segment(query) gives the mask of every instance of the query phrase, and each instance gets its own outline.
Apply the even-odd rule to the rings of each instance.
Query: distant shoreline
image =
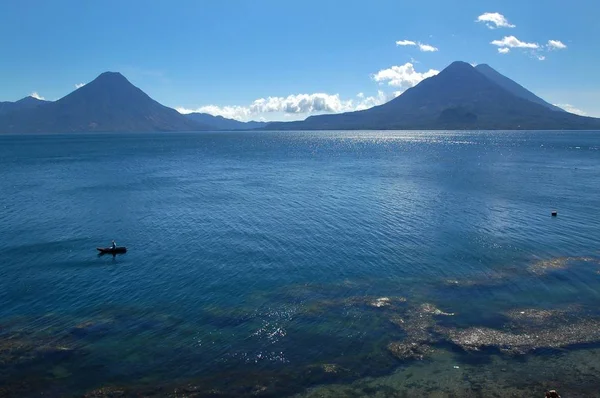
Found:
[[[379,132],[383,133],[388,132],[412,132],[425,133],[434,132],[438,133],[451,132],[495,132],[571,132],[595,132],[600,133],[600,130],[596,130],[584,129],[580,130],[566,129],[541,129],[537,130],[521,129],[470,129],[458,130],[436,129],[418,129],[398,130],[388,129],[384,130],[378,129],[352,129],[330,130],[271,130],[259,129],[257,130],[188,130],[166,131],[90,131],[68,132],[28,132],[20,133],[16,132],[0,133],[0,136],[24,136],[47,135],[91,135],[96,134],[101,135],[136,134],[180,134],[184,133],[189,134],[218,133],[306,133],[329,132]]]

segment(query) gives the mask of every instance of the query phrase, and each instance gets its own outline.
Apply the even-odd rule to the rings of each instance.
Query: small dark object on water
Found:
[[[114,247],[116,248],[110,247],[102,248],[98,247],[97,250],[98,250],[100,255],[108,254],[112,254],[114,255],[119,254],[123,254],[127,252],[127,248],[125,247]]]
[[[550,390],[545,393],[545,398],[561,398],[557,391],[555,390]]]
[[[558,216],[557,215],[557,211],[555,210],[553,211],[552,211],[551,215],[554,217]]]

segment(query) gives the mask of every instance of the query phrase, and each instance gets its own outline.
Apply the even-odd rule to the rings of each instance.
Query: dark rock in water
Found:
[[[89,392],[84,395],[84,398],[107,398],[126,397],[128,393],[123,389],[116,387],[105,387]]]
[[[496,348],[505,353],[514,354],[524,354],[542,348],[560,348],[578,344],[595,343],[600,342],[600,321],[594,320],[586,320],[577,323],[567,324],[550,324],[544,329],[527,331],[520,333],[477,327],[461,330],[441,328],[436,328],[436,332],[446,336],[454,344],[467,351],[477,351],[484,348]]]
[[[547,321],[553,318],[561,317],[565,315],[565,311],[559,310],[530,309],[515,309],[505,313],[507,317],[516,321],[526,321],[531,320],[542,323]]]
[[[545,393],[545,398],[561,398],[557,391],[555,390],[550,390]]]
[[[415,342],[391,342],[387,347],[392,354],[399,359],[403,360],[407,360],[412,359],[421,360],[428,354],[434,350],[428,345]]]
[[[381,297],[371,296],[352,296],[339,299],[326,299],[315,302],[305,308],[304,312],[310,314],[320,314],[329,312],[331,309],[340,308],[347,308],[352,307],[356,308],[365,307],[369,307],[390,310],[396,310],[404,307],[407,301],[406,298],[399,296]]]
[[[416,308],[409,310],[404,317],[396,315],[390,318],[390,321],[404,330],[407,335],[407,341],[421,343],[432,341],[432,334],[430,330],[435,324],[434,316],[451,316],[455,314],[451,313],[447,313],[441,310],[429,303],[425,303]]]
[[[558,309],[536,309],[532,308],[516,309],[505,312],[504,315],[511,321],[508,326],[515,329],[522,329],[526,331],[537,329],[544,329],[551,325],[572,323],[580,321],[584,315],[581,308],[577,306],[569,306],[569,307]]]
[[[0,339],[0,363],[5,364],[14,362],[18,358],[34,348],[24,340],[19,338],[17,338],[10,336],[12,337],[4,338]]]
[[[528,267],[529,271],[535,274],[542,275],[552,271],[558,270],[565,269],[569,267],[578,262],[585,262],[600,263],[600,262],[597,258],[589,257],[558,257],[550,259],[538,261],[532,264]]]
[[[403,318],[397,314],[390,318],[390,321],[401,328],[407,335],[405,340],[401,342],[392,342],[387,347],[390,352],[396,357],[402,360],[413,359],[422,360],[425,356],[433,351],[431,344],[435,343],[436,341],[431,330],[435,325],[435,316],[451,316],[455,314],[445,312],[439,309],[432,304],[425,303],[408,311]]]
[[[392,307],[396,306],[400,304],[406,303],[406,298],[402,297],[394,296],[396,297],[381,297],[371,298],[367,297],[363,299],[357,299],[357,303],[361,304],[365,304],[369,306],[377,308],[388,307]]]
[[[350,371],[350,369],[345,368],[337,364],[331,363],[326,364],[310,365],[305,368],[304,372],[304,376],[305,380],[311,380],[311,382],[316,384],[330,381],[334,380],[338,380],[349,376],[355,376],[355,373]]]
[[[339,302],[335,301],[331,304],[335,306],[366,306],[378,308],[389,307],[393,308],[398,305],[406,303],[406,298],[398,296],[385,297],[363,296],[352,296],[343,299]]]
[[[490,271],[480,276],[470,279],[448,279],[444,281],[444,285],[449,287],[460,288],[465,288],[477,286],[492,286],[504,283],[508,279],[514,277],[515,273],[517,273],[521,270],[517,269],[509,270],[505,269],[503,270],[496,270]]]
[[[260,385],[256,385],[251,391],[251,395],[261,395],[269,390],[267,386]]]
[[[455,314],[453,313],[447,313],[439,309],[433,305],[429,303],[425,303],[421,305],[420,310],[423,314],[441,315],[446,316],[452,316]]]
[[[53,362],[62,360],[72,356],[75,352],[75,349],[67,346],[56,346],[51,345],[47,346],[43,346],[39,348],[35,352],[35,356],[41,359],[53,361]]]
[[[109,328],[109,323],[105,322],[86,321],[79,324],[72,328],[69,332],[72,336],[78,337],[80,338],[87,337],[91,335],[102,335],[108,332]]]
[[[25,334],[17,334],[9,336],[4,336],[0,335],[0,364],[9,365],[23,365],[46,364],[57,365],[58,362],[71,357],[79,352],[68,340],[52,338],[51,340],[41,339]]]
[[[332,373],[336,374],[344,371],[348,371],[348,370],[343,368],[336,364],[322,364],[321,367],[325,373]]]

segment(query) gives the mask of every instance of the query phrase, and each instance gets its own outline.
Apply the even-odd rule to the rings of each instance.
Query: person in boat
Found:
[[[116,243],[115,240],[112,240],[112,244],[111,247],[112,249],[116,249],[117,245],[116,247]]]

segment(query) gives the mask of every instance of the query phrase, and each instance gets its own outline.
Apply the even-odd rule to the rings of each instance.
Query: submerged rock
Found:
[[[78,324],[69,330],[69,332],[72,336],[81,338],[91,336],[101,336],[107,334],[113,322],[111,321],[101,320],[103,321],[88,321],[82,322]]]
[[[538,261],[532,264],[528,267],[529,271],[533,273],[538,275],[542,275],[552,271],[557,270],[564,269],[570,267],[573,263],[578,262],[593,262],[600,263],[600,260],[590,257],[559,257],[554,259],[544,260]]]
[[[388,344],[387,348],[393,355],[399,359],[403,360],[407,360],[412,359],[421,360],[428,354],[433,351],[433,348],[427,344],[423,343],[414,342],[406,341],[401,342],[393,342]]]
[[[321,374],[336,375],[344,374],[345,375],[350,373],[350,370],[339,365],[334,363],[325,363],[327,364],[310,365],[306,368],[306,372],[310,374],[321,373]]]
[[[338,373],[343,370],[345,370],[338,365],[336,364],[324,364],[323,363],[322,368],[326,373]]]
[[[406,302],[406,298],[399,296],[382,297],[364,296],[353,296],[337,299],[324,299],[311,303],[304,308],[304,313],[313,314],[325,313],[334,308],[363,307],[381,308],[396,309]]]
[[[551,319],[560,317],[564,315],[566,311],[560,310],[554,310],[534,309],[528,308],[530,309],[516,309],[505,312],[505,315],[512,320],[517,321],[529,321],[531,320],[539,322],[546,322]]]
[[[260,395],[268,391],[268,387],[263,385],[257,385],[252,389],[251,394],[252,395]]]
[[[386,347],[393,355],[399,359],[404,360],[413,359],[422,360],[425,356],[433,351],[432,344],[436,343],[436,338],[433,336],[432,329],[435,325],[435,316],[451,316],[455,314],[448,313],[441,310],[432,304],[425,303],[417,307],[413,308],[406,312],[403,317],[397,314],[389,318],[391,322],[399,327],[406,333],[406,337],[404,341],[391,343]]]
[[[16,335],[12,335],[4,338],[0,338],[0,364],[14,364],[24,362],[34,357],[37,350],[36,344],[26,336]]]
[[[421,305],[420,309],[422,313],[427,314],[439,315],[448,316],[452,316],[455,314],[453,313],[447,313],[442,311],[433,305],[429,303],[425,303]]]
[[[74,355],[84,353],[78,349],[67,339],[60,337],[41,337],[23,333],[18,334],[4,335],[0,334],[0,364],[9,367],[13,370],[23,367],[36,366],[41,365],[50,367],[59,365],[63,361],[70,358]]]
[[[428,329],[436,324],[431,316],[425,316],[417,314],[408,314],[404,317],[394,316],[390,319],[391,322],[401,328],[407,335],[406,340],[410,342],[415,342],[422,343],[430,341],[432,335]]]
[[[342,300],[343,305],[352,306],[366,306],[378,308],[385,307],[392,307],[407,301],[406,298],[397,296],[387,297],[358,296],[354,296]]]
[[[546,328],[553,325],[570,323],[580,321],[583,316],[582,309],[577,306],[568,306],[570,307],[559,309],[539,309],[531,308],[511,310],[503,313],[511,322],[510,326],[517,329],[529,328],[531,331],[534,328]]]
[[[104,387],[89,392],[84,395],[84,398],[107,398],[126,397],[128,393],[123,389],[116,387]]]
[[[435,330],[446,337],[454,344],[467,351],[476,351],[486,348],[496,348],[503,352],[513,354],[524,354],[540,348],[559,348],[577,344],[593,343],[600,342],[600,322],[595,320],[587,320],[576,323],[559,325],[548,325],[544,330],[534,330],[530,332],[518,333],[487,328],[475,327],[462,330],[439,328]]]
[[[390,318],[390,321],[405,331],[407,335],[407,341],[420,343],[432,341],[432,334],[429,329],[435,325],[435,321],[434,316],[451,316],[455,314],[451,313],[447,313],[439,309],[432,304],[428,303],[424,303],[418,307],[411,309],[403,316],[395,315]]]
[[[486,347],[495,347],[505,352],[520,353],[524,353],[533,347],[533,338],[529,335],[517,335],[510,333],[487,328],[470,328],[465,330],[448,330],[446,331],[450,341],[467,351],[477,351]]]
[[[34,351],[36,357],[46,360],[56,361],[67,358],[71,356],[75,353],[75,349],[71,347],[63,345],[45,345],[38,348]]]
[[[390,304],[390,298],[386,297],[380,297],[382,298],[378,298],[373,301],[370,302],[369,305],[375,307],[379,308],[380,307],[389,306]]]

